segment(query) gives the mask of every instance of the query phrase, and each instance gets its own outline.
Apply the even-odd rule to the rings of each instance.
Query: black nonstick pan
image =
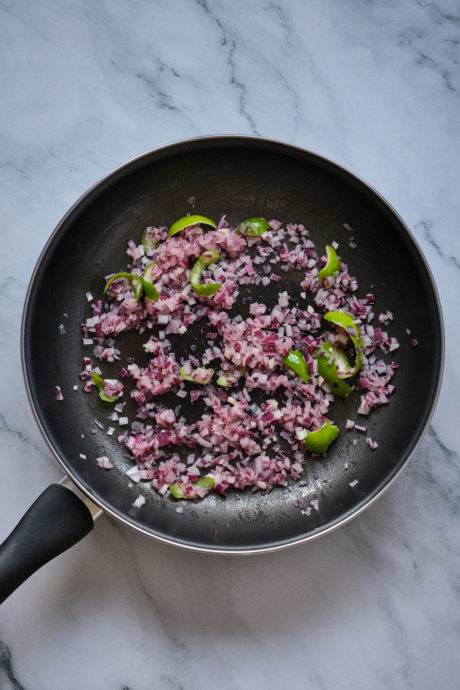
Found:
[[[49,240],[34,270],[25,304],[22,333],[22,357],[27,390],[35,418],[51,450],[67,474],[84,495],[116,519],[160,541],[196,551],[231,554],[266,552],[306,542],[346,523],[376,499],[401,470],[419,442],[429,422],[439,390],[443,357],[442,317],[436,289],[425,260],[403,221],[378,193],[344,168],[316,154],[279,142],[253,137],[226,136],[201,138],[173,144],[143,155],[115,171],[90,189],[63,218]],[[367,417],[368,435],[379,442],[377,450],[371,452],[361,435],[341,433],[325,458],[307,460],[303,484],[277,488],[269,493],[229,493],[226,498],[212,494],[198,502],[184,502],[183,512],[177,512],[178,503],[153,491],[148,485],[131,484],[125,474],[131,463],[124,448],[106,432],[108,409],[97,396],[82,394],[79,376],[85,351],[81,342],[80,323],[91,314],[85,293],[101,296],[104,275],[120,270],[126,263],[126,241],[139,236],[146,225],[168,224],[191,211],[218,219],[224,212],[233,225],[252,215],[305,223],[319,248],[337,239],[340,254],[358,279],[361,293],[374,292],[377,312],[390,309],[395,317],[390,329],[402,345],[394,355],[400,365],[394,381],[398,389],[389,403]],[[89,509],[71,490],[54,484],[38,500],[0,550],[0,600],[6,597],[37,567],[82,537],[93,526]],[[348,400],[334,402],[333,417],[340,426],[356,412],[360,393],[356,392]],[[124,356],[112,373],[131,356],[140,357],[142,338],[132,333],[119,341]],[[287,274],[281,287],[294,294],[299,292],[299,276]],[[101,455],[110,456],[115,467],[109,472],[98,468],[95,459]],[[197,332],[184,335],[179,347],[186,353]],[[349,247],[350,232],[343,224],[350,224],[358,248]],[[140,509],[132,505],[140,493],[147,499]],[[56,402],[56,385],[60,387],[65,400]],[[265,299],[254,289],[250,299]],[[418,348],[411,345],[412,336],[419,340]]]

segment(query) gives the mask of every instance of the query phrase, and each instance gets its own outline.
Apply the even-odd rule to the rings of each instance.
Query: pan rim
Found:
[[[46,443],[52,454],[75,485],[94,503],[109,515],[138,532],[156,541],[190,551],[212,554],[227,555],[251,555],[271,553],[307,543],[332,532],[348,523],[369,508],[393,483],[405,467],[419,446],[428,428],[438,401],[443,376],[445,356],[445,344],[444,321],[438,290],[431,270],[420,246],[412,232],[399,214],[387,200],[371,185],[358,175],[332,159],[302,147],[271,138],[236,134],[230,135],[220,134],[202,136],[179,140],[161,146],[134,157],[102,177],[80,195],[60,220],[49,237],[40,253],[29,281],[22,312],[20,344],[22,369],[27,397],[36,423]],[[322,527],[310,534],[265,546],[233,548],[214,546],[203,546],[160,535],[122,515],[104,502],[93,495],[77,476],[64,462],[52,443],[40,419],[38,408],[33,399],[27,370],[25,340],[25,332],[34,282],[47,253],[59,232],[68,219],[94,191],[130,167],[155,154],[188,145],[193,142],[200,143],[225,141],[264,143],[307,155],[321,163],[331,166],[355,181],[379,200],[399,223],[410,240],[424,267],[433,295],[439,323],[440,353],[436,386],[429,410],[424,424],[413,447],[396,471],[376,492],[347,514],[328,526]]]

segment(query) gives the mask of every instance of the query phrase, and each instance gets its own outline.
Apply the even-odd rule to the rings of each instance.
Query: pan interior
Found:
[[[150,535],[192,548],[231,551],[249,551],[275,548],[312,537],[346,520],[373,499],[402,467],[423,432],[436,397],[442,361],[442,331],[437,297],[425,263],[402,222],[377,194],[345,170],[313,154],[275,142],[252,138],[226,137],[188,141],[149,153],[116,171],[89,191],[59,224],[39,262],[30,287],[23,328],[24,365],[33,409],[44,433],[69,475],[105,509]],[[394,381],[398,389],[390,404],[377,410],[365,421],[369,435],[380,443],[376,452],[368,449],[363,435],[342,433],[325,458],[307,461],[303,483],[265,493],[229,493],[226,499],[214,494],[199,502],[180,502],[183,512],[177,512],[178,502],[160,496],[147,485],[132,485],[123,473],[132,463],[114,436],[107,435],[109,408],[96,397],[81,392],[82,357],[90,351],[81,344],[80,323],[91,314],[85,292],[101,297],[104,275],[123,269],[126,264],[126,243],[129,238],[139,239],[145,225],[170,223],[193,210],[187,200],[196,198],[194,212],[217,219],[224,213],[233,225],[250,216],[274,217],[284,222],[304,222],[319,249],[334,240],[339,241],[341,255],[359,281],[359,294],[374,292],[377,312],[390,309],[395,317],[390,329],[402,345],[394,355],[400,366]],[[140,360],[143,337],[131,333],[120,339],[121,361],[103,369],[106,376],[116,373],[130,356]],[[333,417],[340,426],[357,410],[359,393],[355,392],[348,401],[334,402]],[[288,274],[280,286],[298,297],[300,276]],[[116,466],[109,472],[97,468],[95,458],[107,454]],[[344,222],[352,226],[357,249],[350,248]],[[131,504],[141,493],[147,500],[140,510]],[[412,347],[406,328],[421,342],[417,348]],[[56,402],[56,384],[62,388],[64,402]],[[186,351],[195,332],[179,344]],[[312,510],[303,515],[296,504]],[[260,300],[256,287],[250,299]]]

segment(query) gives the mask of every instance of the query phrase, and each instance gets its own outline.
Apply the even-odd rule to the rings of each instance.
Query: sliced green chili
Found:
[[[201,477],[196,481],[192,483],[192,487],[197,488],[204,488],[210,491],[214,488],[214,478],[209,476],[205,477]],[[186,499],[197,498],[196,496],[192,497],[188,495],[183,487],[178,483],[174,483],[170,488],[171,493],[175,498],[180,499]]]
[[[142,279],[142,284],[143,290],[147,298],[153,301],[157,301],[159,298],[159,294],[153,283],[154,267],[159,265],[157,262],[153,262],[147,266],[144,272]]]
[[[155,266],[156,267],[158,267],[158,262],[151,262],[146,268],[142,277],[143,279],[144,280],[150,283],[153,283],[154,276],[156,272]]]
[[[187,498],[187,495],[185,491],[181,485],[177,483],[174,483],[170,488],[171,493],[174,498],[180,499]]]
[[[208,384],[212,378],[214,374],[214,369],[207,369],[204,367],[199,367],[193,371],[188,365],[184,365],[180,367],[179,374],[182,380],[189,381],[202,385]],[[193,374],[201,370],[203,371],[210,372],[205,380],[199,382],[194,379]]]
[[[235,385],[244,374],[247,367],[243,366],[240,369],[229,372],[224,372],[220,374],[217,380],[217,385],[224,387],[229,387]]]
[[[168,231],[168,236],[172,236],[181,231],[193,225],[197,224],[201,224],[208,225],[216,229],[218,228],[215,222],[208,218],[200,215],[191,215],[182,217],[175,221],[170,227]]]
[[[354,317],[345,312],[330,311],[326,313],[323,318],[329,322],[344,329],[354,345],[356,353],[356,358],[354,367],[349,371],[348,375],[339,374],[340,378],[347,378],[356,374],[359,370],[361,366],[362,360],[363,345],[358,326],[354,322]]]
[[[270,228],[269,224],[264,218],[250,218],[244,221],[239,225],[235,231],[235,233],[242,234],[249,236],[259,236],[266,232]]]
[[[104,380],[98,373],[94,373],[90,376],[93,382],[99,390],[99,395],[100,399],[106,402],[110,402],[111,403],[117,401],[117,396],[113,397],[107,397],[104,392]]]
[[[309,382],[309,376],[308,367],[303,354],[301,351],[291,350],[285,358],[283,358],[283,362],[286,366],[290,368],[307,383]]]
[[[329,446],[337,437],[339,433],[338,426],[330,424],[330,422],[326,420],[324,424],[317,430],[313,432],[307,432],[307,435],[304,441],[306,447],[311,453],[321,454],[325,453]]]
[[[142,285],[145,296],[149,299],[153,301],[157,301],[159,298],[159,294],[155,286],[148,282],[143,279],[142,280]]]
[[[335,249],[332,246],[328,245],[326,247],[327,258],[327,262],[325,266],[319,271],[318,278],[320,283],[326,277],[331,276],[340,270],[341,264],[337,256]]]
[[[152,234],[154,229],[152,226],[149,226],[144,229],[142,236],[141,242],[144,249],[145,254],[147,255],[149,250],[158,247],[159,243],[158,239]]]
[[[104,288],[103,293],[105,295],[113,281],[122,278],[128,279],[136,301],[137,303],[144,292],[146,297],[154,301],[158,300],[159,294],[155,287],[149,281],[145,279],[145,275],[149,268],[148,266],[142,278],[134,274],[123,272],[116,273],[108,279]]]
[[[328,383],[333,393],[339,397],[343,398],[347,398],[351,392],[351,387],[341,378],[339,373],[338,362],[343,366],[345,357],[348,366],[347,371],[351,368],[344,352],[335,348],[329,343],[323,343],[321,347],[316,350],[314,354],[318,362],[318,372]]]
[[[192,286],[197,293],[204,296],[212,296],[218,291],[222,284],[220,283],[201,283],[202,276],[205,269],[210,265],[219,259],[219,253],[213,250],[210,250],[203,253],[194,264],[191,271],[190,281]]]
[[[136,303],[140,299],[143,289],[142,283],[142,279],[138,276],[134,274],[123,272],[119,272],[110,277],[107,281],[102,294],[105,294],[112,283],[114,281],[120,278],[124,278],[128,280],[131,288],[135,297]]]

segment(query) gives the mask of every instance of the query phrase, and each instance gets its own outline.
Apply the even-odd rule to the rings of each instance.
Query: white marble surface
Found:
[[[0,347],[3,365],[0,374],[0,542],[43,487],[61,476],[34,423],[26,401],[19,359],[20,316],[28,279],[43,244],[64,212],[83,191],[111,169],[140,153],[175,140],[210,133],[253,133],[288,141],[329,156],[363,176],[397,208],[418,239],[437,280],[446,321],[446,373],[439,403],[428,433],[410,463],[389,491],[363,515],[332,535],[297,549],[265,556],[229,559],[186,553],[154,543],[102,517],[88,538],[45,567],[0,608],[0,690],[178,690],[280,688],[319,690],[458,689],[460,681],[460,562],[458,406],[454,404],[460,385],[459,325],[460,225],[460,7],[457,0],[393,0],[382,3],[362,0],[253,0],[170,0],[4,0],[0,1],[1,159]]]

